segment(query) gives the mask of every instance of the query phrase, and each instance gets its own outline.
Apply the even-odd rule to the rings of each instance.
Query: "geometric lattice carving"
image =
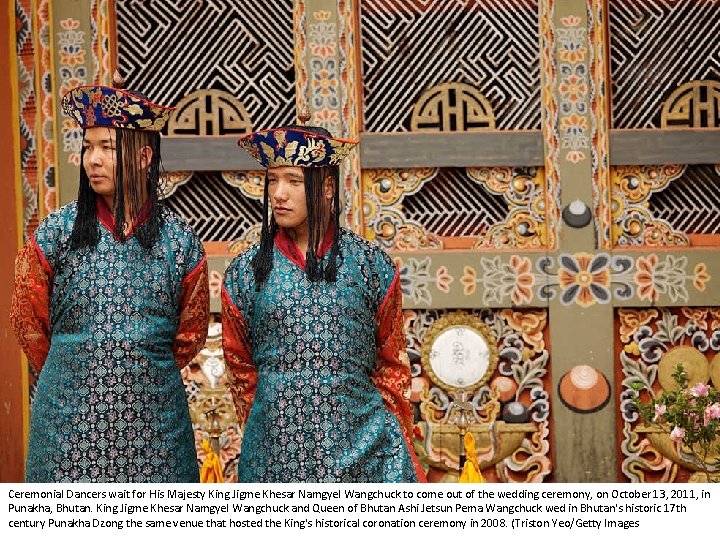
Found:
[[[435,178],[428,182],[416,193],[405,198],[403,202],[403,211],[407,218],[420,224],[429,232],[442,236],[454,236],[458,237],[469,236],[476,237],[482,235],[489,227],[505,218],[508,212],[507,204],[503,199],[480,186],[466,175],[465,168],[442,168]]]
[[[262,220],[262,201],[250,198],[239,189],[229,185],[223,179],[221,173],[202,173],[196,172],[190,180],[177,187],[172,195],[165,199],[165,204],[170,208],[185,218],[196,231],[202,241],[230,241],[242,237]]]
[[[411,121],[411,131],[477,131],[495,128],[495,121],[491,105],[483,95],[470,85],[458,83],[444,83],[429,89],[421,96],[414,108]]]
[[[446,83],[465,83],[487,98],[496,119],[497,129],[540,129],[540,94],[538,0],[505,0],[501,2],[459,2],[447,0],[392,0],[361,0],[360,5],[360,37],[363,76],[364,130],[371,132],[391,132],[412,130],[411,119],[413,108],[427,89]]]
[[[705,0],[701,2],[679,2],[675,0],[609,0],[608,7],[610,50],[610,67],[612,86],[612,128],[644,128],[661,126],[661,106],[673,91],[689,81],[700,80],[720,82],[720,0]]]
[[[683,232],[687,234],[720,234],[720,172],[710,165],[688,165],[682,174],[662,191],[653,194],[648,200],[650,213],[655,217],[667,222],[674,230]]]
[[[712,81],[692,81],[683,85],[672,93],[670,97],[664,102],[661,118],[661,127],[720,127],[720,83]]]
[[[269,2],[265,0],[205,0],[201,2],[189,2],[185,0],[165,0],[156,2],[114,1],[117,19],[118,66],[129,87],[140,91],[161,104],[174,105],[198,89],[213,89],[227,92],[243,105],[252,124],[261,128],[292,123],[295,115],[295,82],[292,4],[289,0]]]
[[[493,168],[367,169],[363,171],[363,208],[365,219],[364,235],[386,248],[400,251],[434,249],[538,248],[546,245],[545,200],[544,170],[540,168]]]
[[[252,125],[242,104],[230,94],[221,90],[204,89],[192,93],[181,100],[177,105],[168,122],[168,135],[224,135],[248,133],[252,131]]]

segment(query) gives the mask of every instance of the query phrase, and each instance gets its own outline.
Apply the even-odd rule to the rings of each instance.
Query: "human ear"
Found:
[[[334,195],[334,190],[335,186],[334,177],[331,175],[327,175],[324,180],[323,193],[324,198],[328,200],[332,200]]]
[[[150,164],[152,159],[153,153],[153,149],[149,146],[143,146],[140,150],[140,169],[145,170]]]

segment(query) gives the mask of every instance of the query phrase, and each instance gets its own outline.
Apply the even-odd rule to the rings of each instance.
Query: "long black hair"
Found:
[[[143,249],[151,249],[158,237],[162,222],[162,216],[158,193],[161,171],[160,136],[159,132],[144,131],[119,128],[107,128],[116,130],[116,161],[114,206],[111,210],[114,216],[114,234],[121,242],[125,242],[124,227],[126,206],[128,206],[131,219],[136,219],[141,210],[146,213],[147,218],[134,233]],[[97,195],[93,190],[84,167],[84,147],[81,154],[80,181],[77,206],[77,214],[70,240],[71,249],[91,248],[96,246],[99,239],[99,232],[97,214]],[[151,161],[143,172],[138,166],[141,149],[146,146],[152,149]]]
[[[308,249],[306,255],[306,274],[309,280],[315,282],[323,280],[330,282],[336,281],[340,259],[338,238],[340,234],[339,166],[303,167],[307,210],[308,236]],[[251,264],[255,275],[256,287],[260,288],[273,268],[273,249],[274,239],[279,227],[269,209],[268,177],[266,172],[265,179],[263,201],[263,217],[260,246]],[[334,228],[333,241],[327,254],[322,260],[318,257],[317,249],[326,231],[328,224],[325,217],[329,215]],[[294,129],[306,131],[329,137],[333,136],[325,129],[320,127],[291,125],[278,129]],[[333,177],[333,198],[329,209],[324,194],[324,186],[326,177]]]

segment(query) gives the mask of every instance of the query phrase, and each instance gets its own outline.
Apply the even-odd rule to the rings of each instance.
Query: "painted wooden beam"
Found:
[[[493,166],[541,166],[544,160],[542,135],[540,131],[486,131],[488,132],[426,133],[365,133],[361,135],[361,164],[363,168],[373,168],[446,167]]]
[[[720,129],[714,128],[705,128],[701,129],[655,129],[633,130],[610,130],[610,161],[612,165],[710,164],[720,163]]]
[[[490,131],[486,132],[440,133],[361,133],[361,168],[457,167],[480,166],[541,166],[544,161],[541,131]],[[668,129],[610,130],[610,161],[612,165],[642,165],[679,163],[692,164],[720,164],[720,129]],[[164,137],[163,142],[163,159],[165,168],[170,171],[181,170],[208,171],[259,170],[257,162],[238,148],[236,136],[191,137]]]
[[[361,164],[362,168],[455,167],[478,166],[538,166],[543,164],[543,149],[540,131],[498,131],[475,133],[368,133],[361,135]],[[163,163],[166,170],[171,171],[187,170],[204,171],[260,170],[256,161],[237,147],[237,136],[199,137],[163,137]]]
[[[162,137],[162,152],[164,168],[169,171],[234,171],[261,170],[259,163],[237,145],[238,136],[189,136],[185,137]]]

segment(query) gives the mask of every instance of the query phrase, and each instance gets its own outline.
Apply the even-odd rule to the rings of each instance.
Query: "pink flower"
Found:
[[[714,403],[707,406],[704,412],[704,425],[706,426],[714,419],[720,419],[720,403]]]
[[[708,394],[708,386],[701,382],[699,382],[692,388],[690,393],[695,397],[706,397]]]
[[[678,442],[682,441],[685,435],[685,431],[684,429],[679,427],[680,426],[675,426],[672,431],[671,430],[670,436],[673,441]]]
[[[666,411],[666,407],[665,405],[655,404],[655,412],[654,421],[657,421]]]

